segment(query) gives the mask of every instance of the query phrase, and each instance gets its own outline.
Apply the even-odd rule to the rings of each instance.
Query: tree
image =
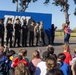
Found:
[[[25,11],[28,7],[29,3],[38,1],[36,0],[20,0],[20,4],[21,8],[20,11],[25,12]]]
[[[38,0],[12,0],[13,3],[16,3],[16,11],[18,11],[25,12],[26,8],[28,8],[29,3],[37,1]],[[18,4],[20,5],[20,8],[18,8]],[[20,3],[18,3],[18,2],[19,2]]]
[[[18,13],[18,0],[12,0],[13,3],[16,3],[16,10]]]
[[[46,4],[50,2],[51,1],[53,1],[52,5],[53,4],[56,6],[60,6],[61,8],[60,12],[61,11],[65,13],[65,23],[69,23],[68,24],[70,23],[69,18],[69,12],[68,14],[69,6],[71,4],[68,4],[68,0],[43,0],[45,1],[44,4]],[[28,7],[29,3],[39,1],[37,0],[12,0],[14,4],[15,2],[16,4],[16,11],[23,11],[21,12],[25,12],[25,11]],[[18,2],[21,2],[19,4],[21,8],[19,9],[21,10],[19,10],[18,6]],[[76,9],[75,7],[74,15],[76,15]],[[76,0],[73,0],[75,4],[76,4]]]
[[[20,0],[20,4],[21,8],[20,11],[24,12],[26,9],[27,7],[28,9],[28,6],[31,1],[32,0]]]
[[[73,32],[76,32],[76,28],[75,29],[74,27]]]
[[[75,7],[74,15],[76,16],[76,9]],[[74,0],[75,5],[76,4],[76,0]]]
[[[53,4],[56,6],[60,6],[61,8],[60,12],[61,11],[63,11],[65,14],[65,23],[70,23],[69,18],[69,12],[68,14],[69,6],[71,4],[68,4],[68,0],[53,0],[53,1],[52,5]],[[49,3],[51,0],[45,0],[45,4]],[[75,4],[76,4],[76,0],[73,0]],[[74,14],[76,15],[76,8]]]

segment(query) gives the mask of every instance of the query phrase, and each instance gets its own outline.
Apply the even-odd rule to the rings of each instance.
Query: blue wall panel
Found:
[[[47,35],[51,36],[51,30],[50,32],[52,21],[52,14],[39,13],[35,13],[27,12],[19,12],[7,11],[0,11],[0,18],[4,18],[5,15],[9,15],[18,16],[28,16],[33,17],[31,18],[37,22],[43,21],[43,23],[44,29],[47,34]]]

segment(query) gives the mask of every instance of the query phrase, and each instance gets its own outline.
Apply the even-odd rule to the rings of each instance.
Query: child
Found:
[[[74,57],[70,63],[72,72],[73,75],[76,75],[76,58]]]
[[[7,58],[4,54],[4,52],[3,54],[4,49],[1,45],[0,47],[0,75],[8,75],[8,67],[7,63],[8,59]]]
[[[75,58],[76,56],[76,46],[74,49],[74,55],[73,53],[72,58]]]
[[[72,57],[69,50],[70,50],[69,45],[68,44],[64,44],[63,47],[63,51],[64,49],[63,54],[65,54],[66,57],[64,61],[66,63],[69,65],[70,65],[70,61],[72,60]]]
[[[23,62],[26,66],[28,66],[28,62],[29,62],[27,57],[26,59],[27,51],[26,49],[20,49],[18,55],[18,56],[13,59],[12,66],[15,67],[17,66],[19,62]]]
[[[14,75],[30,75],[30,74],[29,70],[27,66],[25,66],[23,62],[19,62],[17,66],[16,66],[14,70],[15,70],[14,73]]]
[[[66,57],[65,54],[62,53],[58,54],[57,60],[59,60],[57,61],[61,63],[60,68],[60,70],[62,70],[64,74],[65,75],[69,75],[71,72],[69,65],[66,63],[64,61]]]

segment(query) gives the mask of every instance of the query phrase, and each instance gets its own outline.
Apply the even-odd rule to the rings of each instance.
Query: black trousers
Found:
[[[52,35],[52,45],[54,43],[55,35]]]
[[[27,46],[27,41],[28,33],[22,33],[22,46]]]
[[[34,40],[34,33],[35,32],[31,31],[29,33],[29,46],[33,46]]]
[[[14,46],[16,46],[16,41],[19,48],[20,44],[20,39],[21,33],[20,32],[16,32],[15,35],[14,42]]]
[[[45,36],[44,32],[41,32],[41,38],[44,45],[45,45]]]
[[[12,33],[7,32],[6,44],[8,47],[8,43],[10,39],[10,46],[12,46]]]
[[[48,40],[48,45],[51,44],[51,38],[48,34],[47,36]]]
[[[36,34],[36,47],[38,44],[39,38],[39,34]]]
[[[0,33],[1,42],[1,46],[4,46],[4,33]]]

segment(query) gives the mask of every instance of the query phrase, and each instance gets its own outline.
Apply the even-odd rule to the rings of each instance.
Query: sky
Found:
[[[43,4],[44,0],[39,0],[36,2],[35,3],[31,2],[26,10],[26,12],[34,12],[38,13],[36,12],[41,13],[47,13],[52,14],[52,23],[56,25],[54,26],[57,26],[58,29],[62,29],[62,24],[65,23],[65,16],[64,12],[60,12],[61,7],[57,6],[59,7],[57,7],[52,4],[52,0],[50,0],[50,3],[46,4],[48,5]],[[74,10],[76,6],[76,4],[75,6],[73,0],[69,0],[70,8],[69,6],[69,11],[70,17],[69,15],[70,25],[71,30],[72,29],[76,28],[76,16],[74,16],[73,12],[74,14]],[[0,10],[14,11],[16,10],[16,4],[11,2],[13,1],[11,0],[0,0]]]

